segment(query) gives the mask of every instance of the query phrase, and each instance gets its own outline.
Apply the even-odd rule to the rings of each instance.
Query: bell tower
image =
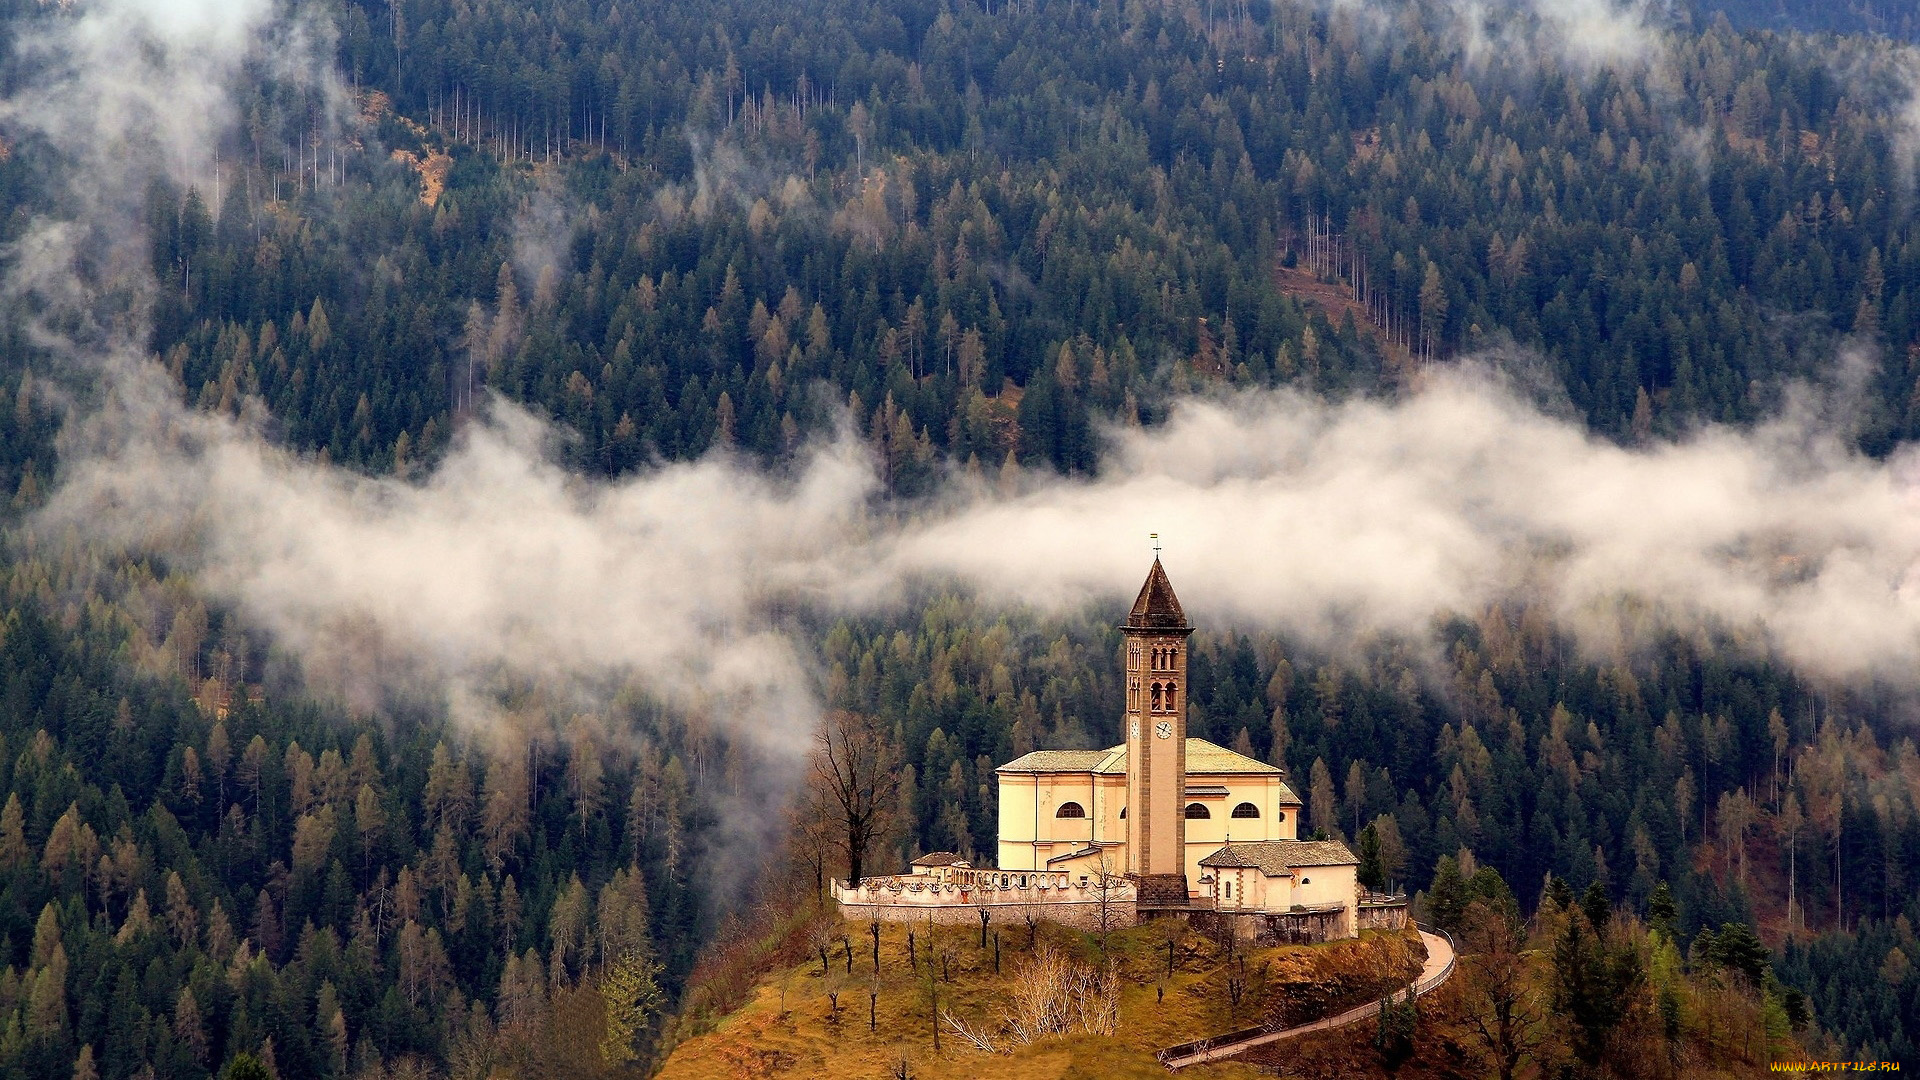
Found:
[[[1186,906],[1184,795],[1186,768],[1187,639],[1192,632],[1156,553],[1156,559],[1122,629],[1125,643],[1127,786],[1127,872],[1137,880],[1140,906]]]

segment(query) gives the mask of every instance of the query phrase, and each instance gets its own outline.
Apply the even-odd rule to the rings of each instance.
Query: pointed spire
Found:
[[[1173,590],[1160,560],[1156,557],[1129,615],[1126,626],[1135,629],[1155,629],[1178,630],[1187,629],[1183,610]]]

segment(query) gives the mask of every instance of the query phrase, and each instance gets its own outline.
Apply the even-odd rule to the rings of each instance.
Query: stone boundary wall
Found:
[[[840,906],[843,917],[851,921],[914,922],[924,923],[930,920],[937,925],[978,927],[980,910],[989,912],[989,926],[998,929],[1024,925],[1029,910],[1039,920],[1087,931],[1099,931],[1100,920],[1098,901],[1054,901],[1044,904],[930,905],[904,905],[842,902]],[[1130,901],[1109,903],[1109,930],[1131,927],[1136,921],[1135,905]]]
[[[970,906],[983,903],[992,905],[1043,904],[1099,900],[1101,886],[1093,879],[1061,872],[971,872],[965,878],[943,881],[922,875],[898,875],[864,878],[857,890],[836,879],[832,884],[832,896],[843,903],[889,906],[932,907],[956,904]],[[1112,903],[1134,904],[1137,896],[1133,883],[1115,876],[1107,886],[1107,899]]]
[[[1030,910],[1039,919],[1086,929],[1098,929],[1102,899],[1099,885],[1090,879],[1083,885],[1079,876],[1056,872],[972,872],[964,880],[940,881],[925,875],[899,875],[863,879],[858,888],[850,888],[842,881],[834,880],[831,891],[846,917],[853,920],[924,921],[930,917],[937,924],[977,924],[983,907],[989,912],[989,925],[1023,924]],[[1110,929],[1134,924],[1136,891],[1132,883],[1117,878],[1109,884],[1105,901]]]

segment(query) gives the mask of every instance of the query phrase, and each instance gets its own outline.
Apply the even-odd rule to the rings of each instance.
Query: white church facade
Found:
[[[1127,908],[1127,922],[1157,914],[1217,914],[1248,936],[1288,940],[1323,940],[1355,936],[1363,928],[1405,925],[1404,899],[1364,895],[1356,880],[1358,859],[1338,840],[1300,840],[1298,834],[1301,802],[1277,768],[1187,734],[1188,640],[1193,631],[1157,557],[1121,631],[1125,642],[1124,743],[1104,750],[1040,750],[998,767],[999,831],[995,867],[975,867],[944,851],[917,858],[907,874],[834,884],[834,894],[851,918],[990,918],[993,907],[1046,905],[1060,922],[1110,921],[1117,903]]]

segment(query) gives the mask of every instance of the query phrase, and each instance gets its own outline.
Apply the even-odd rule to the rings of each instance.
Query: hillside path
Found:
[[[1297,1026],[1238,1037],[1230,1035],[1216,1045],[1187,1044],[1173,1049],[1181,1052],[1176,1056],[1163,1056],[1162,1061],[1170,1071],[1230,1058],[1256,1047],[1316,1032],[1340,1028],[1377,1015],[1380,1003],[1372,1002],[1333,1016]],[[1427,957],[1420,975],[1410,986],[1416,997],[1426,994],[1446,981],[1455,968],[1455,952],[1448,937],[1420,928],[1419,933],[1427,949]]]

